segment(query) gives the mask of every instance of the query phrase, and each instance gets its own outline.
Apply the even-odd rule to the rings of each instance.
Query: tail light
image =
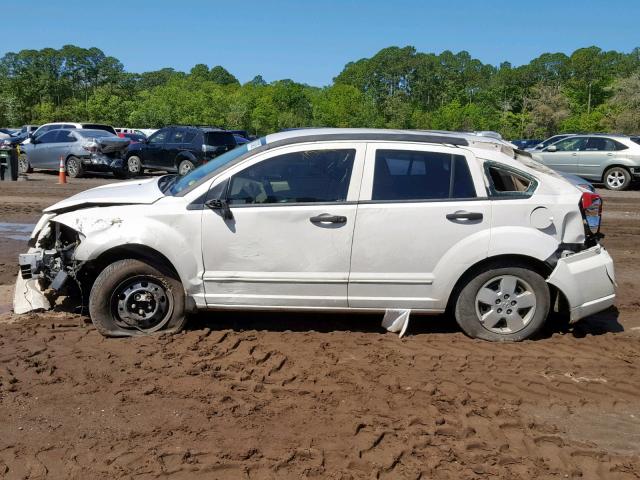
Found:
[[[86,143],[83,145],[83,149],[84,149],[92,153],[96,153],[98,150],[98,145],[93,140],[92,142]]]
[[[581,209],[585,222],[585,226],[589,233],[593,235],[598,235],[600,230],[603,202],[599,194],[588,192],[583,192],[580,202]]]

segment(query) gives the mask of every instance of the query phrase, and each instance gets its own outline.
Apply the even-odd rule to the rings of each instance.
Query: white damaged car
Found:
[[[44,297],[64,293],[88,302],[90,317],[99,332],[107,336],[126,336],[183,329],[188,312],[216,309],[270,309],[374,311],[405,309],[430,315],[449,311],[469,336],[497,341],[517,341],[531,337],[540,329],[553,309],[566,313],[573,321],[610,307],[616,299],[613,260],[600,243],[601,199],[597,194],[581,189],[500,139],[446,132],[357,129],[307,129],[273,134],[234,149],[182,177],[171,175],[98,187],[68,198],[46,209],[32,235],[30,251],[19,256],[21,272],[16,290],[16,310],[47,304]]]

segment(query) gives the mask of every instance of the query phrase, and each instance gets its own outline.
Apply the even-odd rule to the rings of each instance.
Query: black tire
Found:
[[[124,170],[115,170],[114,169],[113,174],[116,179],[125,180],[130,178],[128,172]]]
[[[136,155],[131,155],[126,159],[126,163],[125,168],[127,172],[130,177],[134,177],[142,174],[143,172],[142,162],[140,158]]]
[[[33,169],[30,165],[27,155],[24,153],[20,153],[18,160],[18,170],[19,174],[32,173]]]
[[[70,156],[67,160],[66,165],[66,172],[69,177],[74,178],[81,178],[84,174],[84,168],[82,162],[79,158],[74,156]]]
[[[550,294],[548,286],[544,278],[536,272],[523,265],[513,266],[492,265],[488,267],[469,279],[468,283],[462,287],[455,302],[455,317],[458,324],[469,337],[493,341],[508,341],[512,342],[525,340],[538,332],[546,322],[550,307]],[[511,301],[520,297],[517,295],[508,300],[503,299],[500,290],[500,278],[517,278],[517,288],[521,289],[523,284],[532,289],[536,306],[521,310],[510,305]],[[521,329],[511,329],[507,318],[501,318],[493,328],[488,328],[481,320],[481,308],[487,308],[498,317],[509,317],[512,313],[511,308],[516,309],[516,314],[519,318],[522,311],[529,318]],[[489,307],[478,300],[482,289],[490,290],[494,285],[498,285],[496,292],[496,303],[500,301],[506,303]]]
[[[607,168],[603,176],[603,183],[607,189],[615,191],[622,191],[628,189],[631,183],[632,179],[630,172],[626,168],[617,166],[615,167]]]
[[[178,170],[178,175],[183,176],[187,174],[195,168],[195,166],[193,162],[189,160],[184,160],[179,163]]]
[[[177,333],[183,329],[187,320],[185,314],[185,296],[182,283],[168,269],[133,259],[124,259],[113,263],[106,267],[98,276],[91,290],[89,298],[89,311],[91,319],[98,332],[107,337],[121,337],[145,335],[162,332]],[[153,324],[146,325],[144,321],[137,321],[121,317],[119,311],[130,301],[139,301],[132,286],[141,284],[148,288],[161,287],[158,296],[158,307],[163,294],[165,298],[162,302],[163,308],[158,317]],[[132,304],[135,310],[137,304]],[[142,308],[140,312],[144,314]]]

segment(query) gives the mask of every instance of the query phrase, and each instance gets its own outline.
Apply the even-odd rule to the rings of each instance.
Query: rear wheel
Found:
[[[72,156],[67,159],[66,166],[66,170],[69,177],[74,178],[81,178],[84,174],[84,169],[81,161],[78,157]]]
[[[137,156],[133,155],[128,157],[127,161],[126,166],[127,171],[130,176],[136,176],[142,174],[142,164],[141,159]]]
[[[531,337],[545,324],[550,308],[550,296],[549,289],[543,277],[536,272],[525,267],[517,266],[490,267],[471,279],[461,290],[455,305],[455,316],[458,323],[468,336],[493,341],[520,341]]]
[[[147,335],[161,331],[174,333],[180,331],[186,323],[184,290],[180,280],[167,270],[135,259],[124,259],[116,262],[106,267],[97,278],[90,293],[89,310],[92,321],[99,332],[104,336],[113,337]]]
[[[626,190],[630,186],[631,182],[631,176],[628,170],[622,167],[613,167],[605,171],[604,178],[605,187],[610,190],[614,190],[619,191]]]

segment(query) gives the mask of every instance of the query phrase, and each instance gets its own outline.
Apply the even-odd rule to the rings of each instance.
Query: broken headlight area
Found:
[[[49,222],[40,232],[34,244],[27,253],[19,255],[20,274],[23,280],[37,279],[40,287],[44,290],[50,288],[60,293],[67,284],[70,277],[76,281],[81,264],[74,259],[74,253],[81,240],[79,232],[57,222]]]

